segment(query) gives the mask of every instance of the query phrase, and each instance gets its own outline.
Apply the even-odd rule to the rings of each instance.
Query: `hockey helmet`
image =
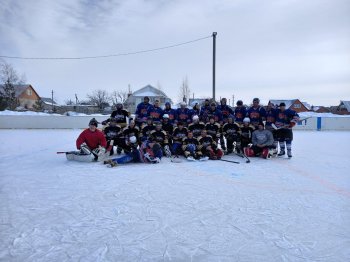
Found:
[[[250,123],[250,118],[246,117],[243,119],[243,123]]]
[[[133,144],[137,142],[137,140],[136,136],[131,136],[129,139],[130,143],[134,143]]]
[[[163,117],[163,119],[169,119],[169,115],[168,114],[164,114]]]

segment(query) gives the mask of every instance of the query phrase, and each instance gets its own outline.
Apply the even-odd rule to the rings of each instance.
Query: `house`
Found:
[[[296,111],[297,113],[302,112],[306,112],[310,110],[303,104],[306,102],[302,103],[299,99],[292,99],[290,100],[269,100],[269,103],[273,103],[275,105],[279,106],[279,104],[283,102],[284,103],[286,104],[286,109],[290,109]]]
[[[162,105],[163,107],[166,102],[170,102],[172,105],[172,100],[162,91],[150,85],[148,85],[132,93],[130,93],[124,104],[126,108],[129,112],[134,113],[136,110],[137,105],[142,102],[143,102],[145,96],[149,97],[151,105],[152,104],[153,104],[155,100],[159,100],[161,105]]]
[[[311,111],[313,111],[317,113],[330,113],[331,111],[329,107],[321,106],[312,106],[311,109]]]
[[[33,109],[33,106],[40,98],[38,94],[32,86],[33,85],[27,84],[23,84],[25,85],[14,85],[15,95],[17,102],[18,106],[28,109]],[[0,91],[4,91],[4,85],[0,85]]]
[[[50,98],[47,98],[41,97],[42,105],[43,110],[53,111],[57,111],[56,110],[59,106],[55,101]]]
[[[332,113],[342,115],[346,115],[350,114],[350,101],[340,101],[340,102],[339,106],[331,108],[333,109],[332,111],[331,109]]]

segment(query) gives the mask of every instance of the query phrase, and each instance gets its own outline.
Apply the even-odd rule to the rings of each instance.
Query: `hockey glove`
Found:
[[[93,150],[93,153],[98,156],[100,156],[104,154],[105,154],[106,150],[106,149],[100,146],[99,147]]]

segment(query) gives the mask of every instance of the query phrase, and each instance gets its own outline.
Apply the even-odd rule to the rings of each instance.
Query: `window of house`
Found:
[[[32,94],[32,90],[31,89],[27,89],[26,91],[28,96],[31,96]]]
[[[294,106],[292,107],[297,108],[301,108],[301,104],[294,104]]]

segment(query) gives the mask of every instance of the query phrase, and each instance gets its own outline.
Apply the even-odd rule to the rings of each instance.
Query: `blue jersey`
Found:
[[[152,107],[153,109],[153,106],[151,104],[142,102],[141,103],[137,105],[137,108],[135,113],[137,116],[137,118],[142,119],[144,118],[145,119],[150,116],[149,113]]]
[[[266,110],[266,121],[265,125],[266,129],[272,130],[273,129],[271,125],[276,122],[276,118],[277,110],[273,108]]]
[[[229,116],[234,114],[234,113],[231,107],[227,105],[220,105],[216,108],[222,112],[222,117],[223,121],[227,122],[226,121]]]
[[[183,122],[185,124],[191,122],[191,118],[190,111],[188,108],[178,108],[176,114],[177,112],[177,121],[179,122]]]
[[[200,110],[198,109],[190,109],[190,118],[193,119],[193,116],[198,115],[196,116],[200,116]]]
[[[164,112],[162,108],[153,106],[153,107],[149,109],[149,113],[148,111],[150,117],[152,117],[153,121],[158,122],[160,122],[163,116]]]
[[[294,111],[289,109],[287,109],[282,112],[281,109],[277,109],[276,112],[276,118],[275,125],[280,128],[292,128],[299,119],[299,115]]]
[[[171,109],[171,108],[169,109],[164,109],[163,111],[163,115],[166,114],[168,114],[169,118],[169,123],[173,124],[177,118],[177,114],[175,109]]]
[[[214,109],[216,110],[211,111],[213,110],[209,110],[208,113],[208,120],[209,122],[209,117],[213,116],[215,118],[215,122],[219,122],[223,120],[222,112],[218,109]]]
[[[207,122],[208,118],[208,113],[210,110],[210,105],[206,106],[201,107],[200,114],[200,120],[206,122]]]
[[[252,107],[250,107],[247,112],[247,116],[250,118],[250,122],[253,126],[257,127],[259,123],[260,122],[261,122],[265,119],[266,115],[266,110],[262,107],[260,106],[256,108]]]
[[[239,107],[236,107],[234,111],[235,122],[241,124],[243,123],[243,119],[245,118],[247,113],[247,109],[243,106]]]

